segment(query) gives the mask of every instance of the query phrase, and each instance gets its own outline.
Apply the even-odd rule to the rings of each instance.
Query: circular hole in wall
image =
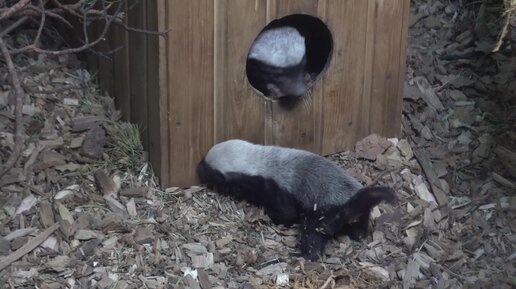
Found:
[[[323,21],[316,17],[303,14],[293,14],[274,20],[264,27],[255,39],[247,55],[246,68],[247,77],[250,84],[258,93],[271,99],[283,102],[291,102],[300,98],[319,80],[330,64],[333,47],[333,38],[331,32]]]

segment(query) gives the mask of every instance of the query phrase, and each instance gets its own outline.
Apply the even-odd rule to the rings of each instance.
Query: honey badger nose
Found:
[[[286,77],[282,79],[283,81],[281,89],[284,95],[284,96],[293,97],[299,97],[303,96],[306,92],[307,90],[307,86],[303,79],[304,78],[300,75],[293,78],[288,78]]]

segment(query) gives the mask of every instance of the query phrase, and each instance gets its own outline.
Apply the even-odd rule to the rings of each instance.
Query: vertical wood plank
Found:
[[[255,142],[262,143],[264,139],[264,100],[252,91],[246,76],[245,68],[247,53],[253,41],[265,24],[266,1],[244,0],[240,1],[220,0],[215,2],[216,23],[215,38],[215,89],[215,143],[232,138],[240,138]]]
[[[169,178],[170,182],[178,186],[189,186],[196,182],[195,169],[198,162],[213,143],[213,109],[214,53],[213,41],[214,29],[214,1],[194,0],[185,1],[177,0],[167,1],[167,12],[172,30],[168,36],[167,56],[169,73],[168,109],[169,113]]]
[[[170,124],[169,117],[169,77],[167,52],[171,44],[169,42],[169,34],[165,37],[158,37],[158,58],[159,62],[158,66],[159,74],[158,78],[159,84],[159,91],[157,96],[159,99],[159,108],[155,111],[159,112],[159,123],[155,125],[159,126],[159,141],[160,145],[159,156],[160,160],[152,164],[160,177],[160,182],[162,186],[167,187],[171,185],[169,177],[169,172],[171,164],[169,162],[169,151],[172,149],[169,143],[169,128]],[[163,31],[167,30],[170,26],[169,14],[167,13],[169,4],[167,0],[157,0],[157,8],[158,30]]]
[[[295,107],[288,109],[284,108],[277,103],[272,103],[272,118],[271,127],[266,127],[266,131],[272,130],[272,143],[283,146],[300,148],[315,152],[320,153],[321,144],[320,131],[320,112],[323,94],[322,84],[320,80],[303,98],[303,103],[298,103]],[[325,7],[325,1],[309,0],[287,0],[283,1],[271,1],[270,5],[275,5],[275,9],[269,9],[277,13],[273,17],[278,18],[297,13],[303,13],[320,17],[324,22],[325,10],[318,6]]]
[[[327,22],[333,34],[334,40],[334,46],[333,59],[327,74],[324,78],[323,129],[322,154],[328,154],[341,151],[351,147],[357,139],[357,133],[361,126],[360,121],[364,84],[366,57],[365,47],[366,41],[368,6],[368,1],[335,1],[329,1],[327,12]]]
[[[401,129],[401,107],[404,73],[405,56],[407,25],[408,18],[406,12],[408,9],[408,2],[404,0],[402,1],[396,1],[376,0],[375,23],[375,34],[373,64],[373,78],[371,95],[370,116],[370,132],[386,136],[393,136],[398,135]]]
[[[111,35],[113,43],[114,48],[122,47],[113,56],[113,94],[115,98],[115,103],[122,113],[123,119],[127,120],[131,119],[130,111],[129,84],[129,51],[128,32],[122,27],[118,25],[113,25],[113,32]],[[123,11],[127,12],[127,2],[122,2],[124,6]],[[127,25],[128,21],[127,15],[123,18],[123,22]]]
[[[362,94],[358,118],[360,119],[357,132],[355,136],[355,142],[367,136],[370,131],[370,112],[371,98],[373,71],[374,49],[375,31],[376,27],[374,22],[376,8],[375,1],[368,1],[368,8],[366,16],[366,28],[365,26],[366,35],[364,51],[365,51],[364,60],[364,75],[363,94]]]
[[[129,81],[130,91],[129,95],[131,104],[131,121],[140,125],[142,132],[142,139],[144,146],[148,148],[148,122],[147,81],[147,37],[144,33],[131,32],[129,36]],[[130,27],[141,29],[145,29],[147,10],[144,1],[137,1],[133,2],[129,2],[130,8],[128,15],[128,19]]]
[[[160,136],[161,128],[167,124],[161,122],[160,105],[160,80],[159,76],[160,68],[160,52],[159,35],[146,35],[147,41],[147,66],[148,66],[146,78],[147,86],[146,96],[148,100],[148,138],[149,136],[148,146],[149,158],[157,174],[161,176],[163,171],[162,156],[163,150]],[[159,26],[158,21],[163,18],[163,2],[153,1],[145,1],[147,11],[146,20],[146,29],[150,31],[157,31]]]
[[[411,0],[402,0],[403,4],[402,16],[401,17],[402,25],[400,35],[401,33],[401,42],[399,46],[399,62],[398,85],[396,96],[397,97],[395,101],[397,101],[396,106],[393,110],[394,115],[393,122],[393,126],[390,127],[391,130],[386,130],[386,134],[389,136],[394,136],[398,137],[401,136],[402,128],[401,121],[402,123],[402,114],[403,100],[405,84],[407,64],[406,63],[406,59],[408,43],[408,34],[410,14],[410,8]]]

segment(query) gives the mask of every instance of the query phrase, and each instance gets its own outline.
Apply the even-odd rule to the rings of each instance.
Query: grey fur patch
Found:
[[[217,144],[211,148],[205,158],[208,164],[225,175],[229,173],[240,173],[252,176],[260,176],[274,180],[281,188],[293,195],[300,202],[304,209],[311,209],[315,206],[319,208],[345,204],[362,186],[356,179],[350,176],[341,168],[329,160],[316,154],[307,151],[276,146],[265,146],[251,143],[246,141],[233,139]]]
[[[267,30],[260,34],[255,41],[250,49],[249,58],[255,59],[269,65],[282,68],[297,65],[303,60],[306,50],[304,37],[294,27],[281,27],[273,29]]]

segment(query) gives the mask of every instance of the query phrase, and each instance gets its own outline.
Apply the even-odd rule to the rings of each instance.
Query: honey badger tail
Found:
[[[359,240],[367,235],[371,209],[382,202],[394,203],[396,199],[394,191],[388,187],[377,186],[379,187],[366,187],[361,189],[345,204],[343,210],[340,212],[344,215],[342,219],[344,222],[340,231],[342,233],[344,233],[354,240]]]

